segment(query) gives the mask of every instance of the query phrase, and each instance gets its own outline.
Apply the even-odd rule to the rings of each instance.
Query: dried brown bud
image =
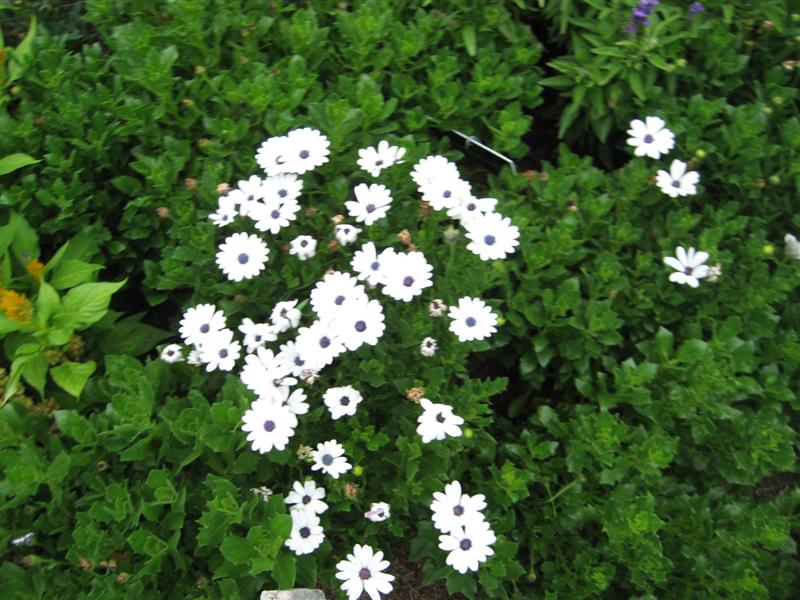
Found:
[[[331,251],[335,249],[340,246],[340,244],[337,239],[332,239],[326,246],[328,251]]]
[[[762,21],[761,28],[765,30],[771,29],[775,26],[773,22],[769,20]]]
[[[313,217],[317,215],[318,213],[318,208],[312,206],[308,206],[304,211],[304,215],[308,217]]]
[[[533,179],[537,178],[538,175],[537,171],[533,170],[526,170],[521,173],[521,176],[525,179],[529,181],[533,180]]]
[[[164,206],[156,208],[156,213],[158,218],[162,219],[166,219],[170,218],[170,209],[167,207],[162,207]]]
[[[246,296],[242,294],[235,294],[233,298],[234,302],[240,303],[244,301],[246,298]]]
[[[202,65],[198,65],[194,67],[194,71],[196,75],[201,75],[206,73],[206,67]]]
[[[618,290],[614,289],[610,290],[609,290],[607,294],[609,298],[613,299],[614,298],[618,295]]]
[[[197,190],[198,186],[198,182],[195,178],[187,177],[184,181],[184,185],[188,190],[193,191]]]
[[[291,246],[290,244],[286,244],[281,248],[284,254],[288,254],[290,252]]]
[[[338,214],[330,218],[332,223],[337,224],[338,224],[342,223],[345,219],[344,215]]]
[[[793,70],[796,66],[798,61],[794,60],[784,60],[782,64],[784,68],[788,70]]]
[[[697,156],[693,156],[688,160],[687,164],[689,168],[693,169],[699,164],[700,160]]]
[[[446,304],[440,299],[434,299],[429,305],[429,314],[433,317],[442,317],[446,313],[448,308]]]
[[[431,214],[432,210],[431,206],[429,202],[422,200],[420,206],[420,215],[423,219],[427,217]]]
[[[355,499],[358,493],[359,486],[352,482],[346,482],[343,487],[343,492],[346,497],[350,499]]]
[[[96,463],[96,467],[98,471],[104,471],[108,469],[109,465],[106,461],[101,460]]]
[[[547,172],[543,171],[542,170],[539,174],[539,179],[543,182],[547,182],[549,179],[549,175]]]
[[[312,386],[316,382],[319,377],[318,372],[314,371],[310,369],[303,370],[302,376],[304,381],[307,385]]]
[[[37,561],[37,556],[29,554],[24,556],[20,561],[20,564],[25,567],[30,567],[34,565]]]
[[[93,566],[92,562],[88,559],[80,555],[78,555],[79,563],[80,568],[86,571],[90,570],[94,567]]]
[[[116,578],[116,581],[121,584],[125,583],[128,579],[130,574],[122,572],[124,573],[119,573]]]
[[[181,101],[181,102],[184,107],[190,107],[194,105],[194,101],[192,99],[186,98]]]
[[[425,392],[424,388],[418,387],[414,387],[406,391],[406,395],[407,399],[417,404],[419,404],[421,400],[424,396]]]
[[[409,243],[407,247],[407,249],[409,252],[413,252],[418,251],[418,247],[417,245],[413,243]]]
[[[296,455],[299,460],[306,460],[310,456],[313,449],[309,446],[302,445],[297,448]]]
[[[206,138],[201,138],[197,140],[197,147],[202,148],[206,146],[210,143],[210,140]]]
[[[226,194],[231,190],[231,187],[229,183],[225,182],[221,183],[219,183],[216,187],[217,192],[221,195]]]
[[[656,175],[652,175],[648,177],[648,183],[651,185],[656,185],[657,181],[657,177]]]
[[[239,57],[239,62],[243,64],[249,62],[249,58],[246,56],[243,55]]]
[[[567,204],[567,210],[574,213],[578,212],[578,208],[577,204],[573,201],[569,201]]]
[[[411,244],[411,235],[408,229],[403,229],[397,234],[397,238],[405,245]]]
[[[117,563],[114,559],[110,559],[106,561],[101,561],[98,563],[98,567],[102,567],[110,571],[115,571],[117,567]]]
[[[46,360],[50,366],[54,366],[59,364],[63,361],[64,357],[64,353],[60,349],[56,348],[50,348],[44,352],[44,356]]]

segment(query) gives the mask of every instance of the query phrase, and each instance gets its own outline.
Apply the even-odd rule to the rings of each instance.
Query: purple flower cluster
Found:
[[[705,11],[705,8],[702,2],[693,2],[689,7],[687,15],[690,20],[696,15],[700,13]]]
[[[647,26],[651,25],[649,18],[651,13],[659,3],[659,0],[640,0],[636,7],[634,7],[631,13],[631,19],[629,23],[626,27],[626,31],[631,34],[635,34],[639,26]]]

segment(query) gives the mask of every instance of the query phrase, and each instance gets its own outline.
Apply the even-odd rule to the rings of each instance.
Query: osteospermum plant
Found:
[[[356,543],[354,551],[336,565],[343,590],[351,600],[366,592],[373,600],[392,590],[391,562],[378,557],[399,543],[398,534],[420,519],[445,483],[464,473],[456,458],[478,451],[474,445],[475,430],[486,423],[487,397],[478,381],[470,393],[448,379],[469,378],[464,361],[470,351],[488,343],[501,325],[496,299],[480,296],[497,276],[493,266],[516,252],[521,234],[499,198],[487,197],[462,177],[455,163],[440,155],[421,156],[409,164],[400,159],[415,152],[380,139],[375,147],[361,150],[350,175],[356,181],[346,201],[337,203],[325,197],[326,181],[338,174],[326,172],[326,165],[336,150],[321,131],[304,127],[264,141],[255,156],[263,172],[242,177],[208,215],[210,226],[222,234],[216,255],[217,279],[230,282],[235,293],[255,298],[240,308],[198,291],[198,303],[187,307],[178,329],[182,341],[169,343],[161,353],[167,363],[183,362],[238,378],[246,393],[239,431],[232,433],[242,451],[256,454],[255,465],[273,463],[271,488],[286,498],[292,522],[283,549],[297,557],[321,555],[319,568],[333,575],[334,562],[324,556],[343,557],[350,549],[344,540]],[[438,535],[423,527],[417,534],[434,548],[448,549],[448,556],[433,553],[441,577],[475,571],[491,554],[495,539],[489,515],[469,511],[462,520],[457,505],[455,521]],[[261,277],[301,270],[308,286],[292,285],[293,277],[273,277],[269,291],[259,285]],[[414,475],[423,453],[439,457],[419,482]],[[352,508],[364,516],[340,532],[339,519],[351,520]],[[381,179],[391,172],[395,183],[402,177],[406,182],[394,191]],[[322,213],[334,224],[321,230],[313,219]],[[460,268],[481,276],[468,281],[458,275]],[[436,525],[441,512],[425,520]],[[405,391],[416,386],[427,394]],[[408,465],[399,471],[390,465]]]

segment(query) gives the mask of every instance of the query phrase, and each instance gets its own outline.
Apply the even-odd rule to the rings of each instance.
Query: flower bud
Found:
[[[775,250],[775,246],[770,243],[768,243],[764,245],[762,249],[764,253],[765,254],[769,256],[774,254]]]
[[[359,465],[355,465],[353,468],[353,474],[358,477],[362,476],[364,472],[363,466]]]

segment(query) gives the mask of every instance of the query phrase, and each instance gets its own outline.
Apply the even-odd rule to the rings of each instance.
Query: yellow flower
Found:
[[[45,267],[45,265],[39,261],[34,259],[27,260],[26,269],[27,273],[32,277],[38,280],[40,278],[41,274]]]
[[[11,290],[6,290],[0,289],[0,309],[8,315],[8,317],[21,323],[27,323],[30,319],[32,308],[30,301],[25,295]]]

